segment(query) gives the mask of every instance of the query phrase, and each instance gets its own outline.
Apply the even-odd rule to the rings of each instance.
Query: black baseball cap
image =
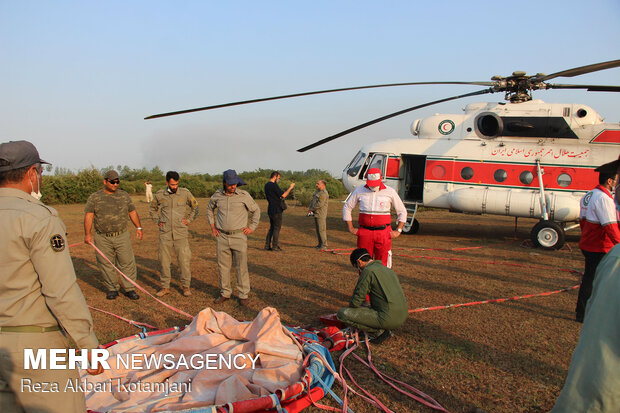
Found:
[[[601,173],[611,173],[611,174],[615,173],[620,165],[620,155],[617,160],[604,164],[596,168],[595,171]]]
[[[22,140],[23,141],[11,141],[0,144],[0,172],[4,172],[24,167],[33,165],[37,163],[46,164],[50,163],[41,159],[35,146],[30,142]]]

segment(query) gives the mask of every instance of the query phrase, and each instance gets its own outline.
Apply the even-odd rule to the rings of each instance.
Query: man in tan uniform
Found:
[[[0,273],[0,368],[0,409],[3,413],[16,412],[86,412],[84,394],[80,392],[63,391],[68,380],[79,380],[78,370],[24,369],[24,349],[53,349],[68,349],[68,342],[63,330],[73,339],[80,349],[95,349],[99,343],[94,333],[92,319],[81,291],[78,285],[66,242],[66,228],[55,210],[39,202],[42,165],[37,149],[30,142],[19,141],[0,144],[0,243],[0,262],[3,267]],[[58,383],[59,392],[44,392],[24,389],[23,383]],[[92,374],[100,374],[103,370],[87,370]]]
[[[260,209],[248,192],[238,189],[238,185],[247,185],[234,170],[226,170],[223,175],[223,189],[216,191],[210,199],[207,209],[207,217],[213,233],[217,241],[217,256],[221,294],[214,302],[218,304],[228,300],[232,294],[230,273],[233,262],[237,271],[237,286],[239,302],[242,306],[248,305],[250,286],[249,272],[247,266],[247,235],[251,234],[258,226],[260,217]],[[248,213],[252,214],[248,225]]]
[[[314,248],[321,249],[327,249],[327,241],[326,222],[327,216],[329,195],[326,189],[326,182],[323,180],[319,180],[316,185],[317,190],[314,195],[309,205],[309,216],[314,216],[317,236],[318,240],[318,245]]]
[[[119,174],[115,170],[110,170],[105,173],[103,182],[104,188],[94,193],[88,198],[85,209],[84,227],[86,243],[91,244],[94,240],[94,245],[131,280],[135,281],[137,277],[136,265],[131,242],[131,238],[127,229],[127,215],[137,229],[137,238],[141,240],[143,235],[139,217],[135,207],[127,192],[117,188],[120,182]],[[96,252],[97,263],[103,277],[103,281],[107,291],[106,298],[110,300],[116,299],[120,288],[119,281],[123,288],[123,294],[132,300],[136,300],[140,298],[134,290],[134,285],[118,274],[112,265]],[[94,237],[92,233],[93,221],[95,232]]]
[[[191,278],[190,264],[191,254],[188,238],[188,226],[198,215],[199,210],[197,201],[188,189],[179,187],[179,174],[173,170],[166,173],[167,187],[158,191],[150,207],[150,217],[155,218],[158,214],[159,236],[159,256],[161,264],[161,289],[156,295],[161,297],[169,293],[171,277],[170,267],[172,250],[174,249],[181,269],[181,281],[183,296],[191,296],[190,288]]]

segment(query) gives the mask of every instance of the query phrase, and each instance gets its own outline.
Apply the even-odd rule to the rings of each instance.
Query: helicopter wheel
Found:
[[[552,221],[541,220],[533,227],[530,236],[534,245],[543,249],[550,250],[556,250],[562,248],[565,242],[565,233],[559,224]]]
[[[409,230],[410,231],[407,231],[403,230],[403,234],[406,234],[411,235],[416,234],[419,230],[419,222],[418,220],[414,218],[413,222]]]

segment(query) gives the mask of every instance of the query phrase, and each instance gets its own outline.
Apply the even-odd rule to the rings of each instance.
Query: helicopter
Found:
[[[303,152],[379,122],[432,105],[467,97],[503,92],[505,102],[485,102],[468,104],[461,114],[438,114],[413,121],[410,131],[414,138],[386,140],[363,146],[343,170],[342,181],[349,193],[364,183],[369,168],[379,168],[385,183],[395,189],[407,207],[408,217],[403,233],[416,234],[420,225],[415,215],[419,207],[443,208],[455,212],[534,218],[540,220],[531,228],[530,239],[535,246],[550,250],[562,248],[565,243],[565,231],[578,227],[580,198],[598,183],[597,166],[617,159],[620,151],[620,123],[607,123],[593,108],[580,104],[547,103],[532,97],[532,91],[554,89],[581,89],[598,92],[620,92],[620,86],[557,84],[546,82],[557,77],[572,77],[620,66],[620,59],[565,70],[548,75],[541,73],[530,75],[516,70],[510,77],[493,76],[490,81],[443,81],[382,84],[314,91],[241,101],[152,115],[144,119],[149,119],[246,104],[320,94],[387,87],[426,85],[470,85],[486,87],[481,90],[436,100],[401,110],[358,125],[298,149]]]

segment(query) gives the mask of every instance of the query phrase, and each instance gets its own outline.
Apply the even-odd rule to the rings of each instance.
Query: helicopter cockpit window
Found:
[[[506,171],[502,169],[499,169],[494,172],[494,178],[496,182],[504,182],[507,178],[507,173]]]
[[[559,175],[557,179],[557,182],[560,187],[568,187],[572,183],[572,179],[570,175],[566,173],[563,173]]]
[[[381,171],[382,177],[384,174],[384,166],[386,159],[386,155],[384,154],[375,154],[372,159],[368,168],[369,169],[373,168],[377,168]]]
[[[469,180],[473,178],[474,174],[474,172],[472,168],[470,167],[464,167],[461,171],[461,177],[465,180]]]
[[[349,165],[347,173],[349,176],[354,177],[358,174],[363,164],[366,159],[366,154],[360,151],[357,154],[354,158]]]
[[[524,171],[519,175],[519,179],[521,183],[525,185],[529,185],[533,180],[533,176],[532,172],[528,171]]]

